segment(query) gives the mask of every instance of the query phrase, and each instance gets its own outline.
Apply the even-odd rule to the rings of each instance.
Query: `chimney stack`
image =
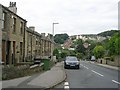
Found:
[[[45,33],[41,33],[42,36],[45,37]]]
[[[52,34],[47,33],[49,34],[46,36],[50,39],[52,39]]]
[[[35,31],[35,27],[33,26],[28,27],[33,31]]]
[[[16,14],[17,14],[17,11],[16,2],[10,2],[8,9]]]

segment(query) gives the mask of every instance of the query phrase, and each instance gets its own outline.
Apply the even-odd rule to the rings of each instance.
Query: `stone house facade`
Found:
[[[51,50],[51,45],[52,43],[49,37],[48,39],[48,36],[45,36],[45,33],[39,34],[39,33],[35,31],[35,27],[30,27],[26,29],[25,34],[25,61],[33,61],[35,59],[42,59],[47,57],[47,58],[52,55],[50,54],[52,53]]]
[[[1,63],[2,62],[5,65],[14,65],[19,64],[25,62],[29,62],[33,61],[38,58],[41,59],[50,57],[52,54],[53,50],[51,46],[53,46],[53,42],[49,36],[51,34],[48,34],[48,36],[45,36],[45,32],[44,35],[42,32],[41,34],[35,31],[35,27],[31,26],[32,27],[26,27],[27,21],[21,17],[17,15],[17,11],[16,2],[10,2],[10,6],[8,7],[6,7],[0,4],[0,35],[2,39],[1,38],[0,49],[0,56],[2,59]]]
[[[10,3],[10,6],[8,8],[3,6],[3,5],[0,4],[0,11],[1,15],[0,13],[1,17],[0,15],[1,21],[1,25],[2,27],[1,26],[2,34],[2,62],[5,64],[14,64],[19,62],[23,62],[24,58],[24,36],[25,28],[27,21],[21,17],[16,14],[16,3]]]

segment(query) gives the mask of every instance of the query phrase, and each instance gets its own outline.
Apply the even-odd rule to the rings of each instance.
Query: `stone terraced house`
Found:
[[[2,58],[2,60],[0,62],[5,65],[14,65],[26,62],[33,61],[36,59],[39,59],[48,58],[52,55],[53,49],[52,47],[53,45],[54,44],[49,35],[51,34],[48,34],[48,36],[45,36],[45,33],[41,33],[41,34],[35,31],[35,27],[34,26],[28,27],[26,26],[27,22],[26,20],[21,17],[17,15],[17,11],[16,2],[10,2],[10,3],[9,7],[6,7],[0,4],[0,36],[2,39],[0,43],[0,58]]]
[[[0,4],[0,14],[1,24],[2,28],[1,26],[0,28],[2,31],[2,62],[5,64],[13,64],[23,61],[24,56],[23,53],[24,55],[23,49],[24,51],[24,36],[25,28],[27,21],[21,17],[17,15],[17,11],[16,2],[10,2],[10,6],[8,7],[6,7]]]

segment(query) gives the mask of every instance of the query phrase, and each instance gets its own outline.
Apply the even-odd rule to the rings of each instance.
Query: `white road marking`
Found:
[[[64,90],[65,88],[66,90],[69,89],[69,86],[64,86]]]
[[[79,65],[84,66],[82,64]]]
[[[68,82],[64,82],[64,89],[69,90],[69,83]]]
[[[89,69],[88,67],[84,66],[84,68]]]
[[[92,62],[90,63],[94,63],[96,62]]]
[[[89,69],[89,68],[81,64],[81,66],[82,66],[87,69]]]
[[[80,65],[87,69],[89,69],[89,68],[81,64]]]
[[[93,70],[90,70],[93,72],[101,76],[105,76]]]
[[[64,86],[68,86],[69,84],[70,83],[66,82],[65,81]]]
[[[120,83],[114,80],[111,80],[115,83],[120,84]]]

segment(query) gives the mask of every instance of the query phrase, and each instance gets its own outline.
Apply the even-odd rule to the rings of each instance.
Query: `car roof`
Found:
[[[78,57],[72,56],[68,56],[65,58],[76,58]]]

